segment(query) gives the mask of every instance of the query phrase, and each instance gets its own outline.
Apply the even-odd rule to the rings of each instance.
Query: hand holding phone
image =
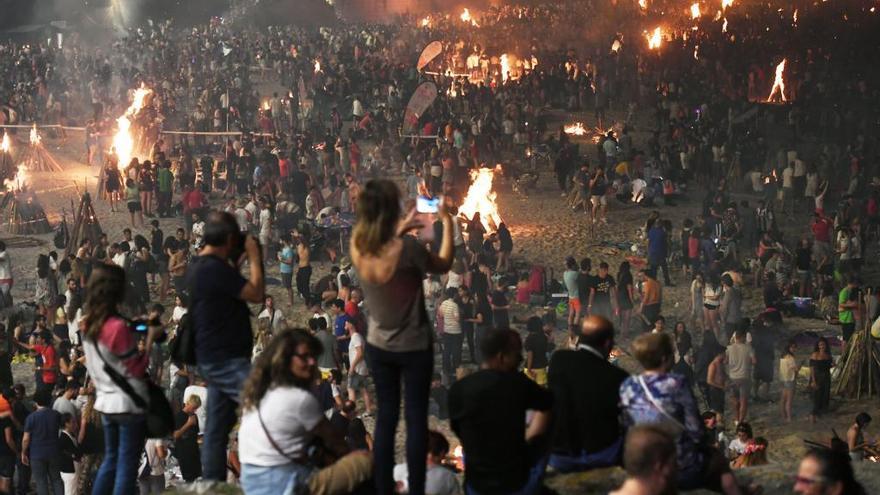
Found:
[[[419,195],[416,200],[416,209],[418,213],[438,213],[440,204],[442,200],[441,196],[430,198],[426,196]]]

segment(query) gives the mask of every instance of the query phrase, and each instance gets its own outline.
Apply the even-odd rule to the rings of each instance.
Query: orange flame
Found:
[[[463,12],[461,13],[460,18],[463,22],[468,23],[475,27],[479,27],[478,23],[476,21],[471,15],[468,8],[464,8]]]
[[[770,93],[767,99],[767,103],[773,101],[774,97],[777,93],[777,91],[782,102],[787,101],[785,94],[785,87],[783,75],[785,69],[786,59],[783,59],[777,66],[775,72],[775,79]]]
[[[9,137],[5,131],[2,138],[2,141],[0,141],[0,151],[6,153],[10,152],[11,146],[11,142]]]
[[[316,60],[315,59],[314,66],[314,73],[318,73],[322,71],[320,61]]]
[[[728,22],[726,18],[726,16],[723,20],[722,31],[722,33],[727,33]]]
[[[464,466],[463,449],[461,445],[459,445],[453,449],[452,456],[452,460],[459,471],[464,471]]]
[[[646,33],[646,37],[648,41],[648,45],[649,49],[657,49],[661,46],[662,42],[662,29],[658,25],[651,34]]]
[[[579,122],[578,122],[564,126],[564,132],[567,134],[581,136],[586,135],[587,131],[583,123]]]
[[[134,155],[134,139],[130,132],[131,120],[144,106],[146,97],[153,92],[143,85],[135,91],[132,102],[124,114],[117,119],[117,131],[113,139],[113,147],[118,158],[118,165],[120,169],[124,169],[128,167],[129,163]]]
[[[17,167],[17,171],[13,179],[8,179],[4,180],[4,185],[9,191],[18,192],[24,190],[27,186],[29,182],[29,176],[27,172],[27,168],[25,164],[21,164]]]
[[[42,139],[40,135],[37,130],[36,124],[34,124],[29,134],[29,138],[31,145],[35,146],[40,144]]]
[[[612,44],[611,49],[611,51],[615,53],[619,52],[620,48],[621,48],[621,44],[619,40],[615,39]]]
[[[690,10],[691,17],[692,19],[696,19],[700,17],[701,13],[699,3],[695,3],[691,5]]]
[[[793,13],[793,23],[796,24],[797,24],[798,20],[798,9],[795,9]]]
[[[471,184],[462,205],[459,209],[460,213],[469,219],[473,219],[474,213],[479,212],[483,226],[488,231],[494,231],[502,221],[495,200],[497,195],[493,190],[493,181],[495,173],[501,171],[500,165],[494,169],[482,168],[470,171]]]
[[[510,70],[510,66],[509,57],[506,53],[501,55],[500,60],[502,80],[507,81],[509,76]]]
[[[645,10],[647,10],[647,0],[638,0],[638,4],[640,8],[644,11]]]
[[[734,1],[735,0],[721,0],[722,11],[733,5]]]
[[[421,20],[421,26],[424,27],[430,27],[430,18],[428,17],[426,17]]]

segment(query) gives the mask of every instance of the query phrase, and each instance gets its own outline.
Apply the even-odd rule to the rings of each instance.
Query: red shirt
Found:
[[[827,219],[823,217],[812,223],[811,228],[815,240],[819,242],[830,242],[830,230],[831,228],[830,223]]]
[[[42,361],[42,379],[44,384],[52,384],[56,383],[56,375],[55,368],[57,368],[58,364],[57,356],[54,347],[51,346],[33,345],[33,351],[41,355]]]
[[[288,177],[290,161],[285,158],[281,158],[278,163],[279,167],[279,173],[280,177],[284,178]]]
[[[185,211],[190,212],[193,210],[198,209],[204,206],[204,196],[200,190],[195,189],[184,194],[182,200],[184,207]]]

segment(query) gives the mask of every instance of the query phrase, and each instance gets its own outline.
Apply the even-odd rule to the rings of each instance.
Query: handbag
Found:
[[[99,346],[95,342],[95,348],[98,355],[104,363],[103,370],[120,389],[128,395],[138,408],[145,409],[147,438],[164,438],[172,432],[174,427],[174,419],[173,412],[163,390],[149,379],[145,380],[147,387],[147,398],[145,399],[136,392],[127,379],[114,369],[106,360],[100,351]]]
[[[185,313],[180,320],[174,336],[168,344],[170,357],[173,362],[179,366],[196,364],[195,347],[195,334],[190,313]]]

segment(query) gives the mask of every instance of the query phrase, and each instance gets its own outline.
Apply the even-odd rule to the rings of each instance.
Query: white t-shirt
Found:
[[[289,464],[291,459],[302,456],[311,438],[313,430],[323,418],[317,399],[309,391],[293,386],[272,388],[265,394],[260,403],[263,424],[274,442],[287,456],[282,456],[273,446],[267,437],[262,425],[257,410],[253,408],[243,413],[239,430],[239,455],[241,463],[267,467]]]
[[[206,425],[207,413],[207,388],[203,386],[191,385],[185,388],[183,396],[183,400],[185,401],[192,395],[197,395],[201,401],[201,406],[196,410],[195,414],[197,418],[200,432],[204,433]]]
[[[271,211],[268,209],[264,209],[260,211],[259,219],[260,223],[260,236],[268,238],[271,232]]]
[[[165,474],[165,460],[159,457],[158,452],[158,447],[164,447],[164,442],[160,439],[147,439],[145,445],[146,459],[151,469],[151,475],[157,476],[161,476]]]
[[[426,495],[460,495],[462,491],[456,475],[450,470],[441,466],[433,465],[427,468],[425,483],[425,491]],[[404,491],[408,491],[408,468],[406,464],[397,464],[393,470],[393,478],[395,482],[403,483]]]
[[[188,312],[187,308],[179,306],[175,306],[172,313],[172,320],[175,324],[179,323],[181,319]]]
[[[355,332],[351,337],[348,348],[349,362],[350,366],[354,364],[354,360],[356,356],[356,348],[361,346],[362,358],[358,364],[354,368],[355,373],[359,375],[365,376],[369,375],[363,354],[365,350],[364,347],[364,337],[359,333]]]

